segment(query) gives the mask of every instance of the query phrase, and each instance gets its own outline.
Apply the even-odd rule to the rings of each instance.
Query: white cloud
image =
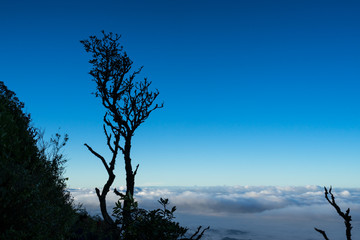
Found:
[[[262,187],[236,186],[232,187],[222,186],[217,187],[152,187],[136,188],[135,196],[140,205],[146,208],[157,208],[157,201],[160,197],[169,199],[172,204],[177,206],[179,212],[190,212],[203,215],[224,214],[251,213],[257,213],[294,206],[305,206],[327,204],[324,198],[323,188],[316,186],[294,187],[272,187],[274,186]],[[98,205],[98,201],[95,191],[90,189],[69,189],[77,202],[83,203],[85,207],[92,208]],[[334,189],[333,192],[338,202],[356,203],[360,203],[360,189]],[[117,196],[110,191],[108,198],[109,206],[118,200]],[[119,189],[123,191],[125,187],[120,187]]]
[[[152,209],[161,207],[157,201],[160,197],[169,198],[171,206],[177,206],[177,219],[187,226],[206,225],[212,226],[211,237],[207,239],[221,239],[220,236],[226,236],[237,239],[297,239],[314,239],[322,237],[313,232],[313,227],[317,226],[326,229],[336,237],[337,231],[343,233],[343,225],[342,220],[324,198],[323,188],[318,186],[291,187],[259,186],[220,186],[216,187],[144,187],[136,188],[135,196],[141,208]],[[349,206],[355,223],[359,225],[360,213],[360,189],[338,189],[334,188],[333,192],[339,205],[344,212]],[[88,189],[70,189],[75,201],[83,204],[89,213],[100,215],[98,199],[94,190]],[[118,198],[114,193],[110,192],[107,198],[109,213]],[[293,232],[305,232],[306,238],[297,238]],[[236,231],[245,232],[242,236],[236,236]],[[282,234],[276,236],[277,231]],[[124,190],[123,186],[117,189]]]
[[[340,196],[347,198],[348,198],[352,195],[351,194],[348,190],[343,190],[345,191],[340,192]]]

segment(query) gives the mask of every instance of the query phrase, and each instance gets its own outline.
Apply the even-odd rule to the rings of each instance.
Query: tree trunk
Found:
[[[126,174],[126,185],[127,189],[126,190],[126,194],[127,196],[131,195],[133,198],[134,194],[135,175],[133,172],[132,168],[130,155],[131,145],[131,138],[127,138],[125,142],[124,155]],[[127,198],[124,201],[124,212],[123,210],[124,224],[127,225],[131,220],[131,212],[129,211],[131,206],[131,200]]]
[[[101,212],[105,222],[111,226],[115,226],[115,223],[108,213],[107,211],[106,204],[106,196],[110,189],[110,187],[114,181],[115,177],[115,175],[113,174],[109,174],[109,177],[107,181],[102,190],[101,194],[100,195],[100,190],[97,188],[95,189],[100,203],[100,206]]]

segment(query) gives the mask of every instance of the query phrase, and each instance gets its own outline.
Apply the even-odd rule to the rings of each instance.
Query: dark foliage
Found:
[[[0,211],[0,239],[63,239],[69,231],[74,219],[74,211],[71,199],[69,193],[65,189],[65,180],[62,176],[62,166],[64,160],[60,150],[66,144],[67,136],[63,138],[58,134],[50,141],[49,145],[44,143],[44,141],[39,141],[40,137],[39,131],[30,126],[31,120],[29,115],[23,112],[24,104],[16,97],[15,93],[11,91],[5,86],[3,82],[0,82],[0,200],[1,204]]]
[[[116,223],[121,227],[120,229],[121,239],[132,240],[151,240],[155,239],[162,240],[187,240],[185,239],[194,240],[199,240],[208,228],[202,229],[199,227],[196,232],[191,235],[187,238],[184,236],[188,235],[188,228],[181,227],[179,223],[174,221],[174,213],[176,209],[175,205],[171,210],[167,208],[169,204],[169,200],[167,199],[160,198],[159,203],[163,207],[155,210],[147,210],[139,208],[137,203],[131,195],[120,194],[121,196],[114,208],[113,215],[116,219]],[[123,213],[125,210],[131,214],[131,221],[124,225],[124,217]],[[132,204],[125,207],[123,204],[126,199]]]
[[[188,238],[184,237],[188,230],[180,226],[177,222],[173,221],[176,208],[167,209],[168,200],[161,198],[159,202],[163,208],[149,211],[138,208],[137,204],[132,197],[123,198],[127,196],[117,192],[118,196],[122,196],[114,209],[114,215],[116,219],[116,224],[112,225],[99,217],[90,217],[84,209],[74,207],[70,194],[66,190],[66,179],[62,177],[64,170],[63,166],[66,161],[62,153],[62,149],[68,140],[67,134],[64,138],[58,133],[48,142],[44,141],[43,133],[32,127],[30,115],[23,113],[24,104],[18,100],[14,92],[8,90],[4,83],[0,81],[0,200],[1,204],[0,213],[0,239],[59,239],[82,240],[117,240],[121,239],[132,240],[138,239],[143,240],[157,239],[162,240],[175,240],[180,239],[199,240],[207,229],[199,229]],[[126,205],[127,212],[131,214],[131,222],[124,224],[124,209],[120,204],[125,201],[131,204]],[[128,196],[133,196],[128,192]]]
[[[71,229],[70,233],[68,237],[69,240],[119,240],[119,234],[111,228],[109,226],[103,219],[98,216],[90,216],[84,209],[80,209],[77,213],[77,217],[75,222]]]

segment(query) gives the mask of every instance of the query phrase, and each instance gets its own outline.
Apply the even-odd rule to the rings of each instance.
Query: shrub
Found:
[[[38,145],[39,141],[39,131],[31,126],[31,120],[30,115],[23,112],[24,104],[16,97],[15,93],[9,90],[2,81],[0,84],[0,200],[1,204],[0,211],[0,239],[63,239],[66,235],[73,223],[74,217],[74,211],[70,195],[65,189],[66,185],[65,180],[62,176],[62,165],[65,161],[59,150],[67,143],[67,135],[64,139],[59,135],[51,139],[48,148],[40,149]]]

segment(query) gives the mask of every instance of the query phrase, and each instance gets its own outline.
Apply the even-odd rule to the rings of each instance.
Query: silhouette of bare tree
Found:
[[[133,196],[134,192],[135,178],[139,165],[133,170],[132,163],[130,155],[132,138],[136,129],[147,119],[152,111],[163,107],[163,103],[159,105],[154,103],[159,94],[158,90],[154,91],[149,90],[151,83],[146,78],[141,81],[134,81],[135,77],[141,72],[142,67],[131,73],[133,63],[128,56],[119,43],[120,35],[102,32],[103,36],[99,38],[95,36],[90,36],[88,40],[81,41],[86,51],[92,54],[92,59],[89,61],[93,67],[89,72],[97,86],[96,97],[100,97],[102,101],[102,105],[107,109],[103,119],[104,122],[103,127],[107,141],[107,145],[112,154],[109,164],[103,156],[98,153],[87,144],[85,145],[91,153],[101,160],[108,174],[108,179],[101,192],[97,187],[96,191],[100,204],[101,211],[105,221],[114,226],[114,222],[107,212],[106,205],[106,196],[116,177],[114,173],[115,164],[119,151],[124,155],[126,175],[126,195]],[[125,224],[127,219],[131,217],[130,212],[124,211],[124,216]],[[124,203],[126,210],[130,204],[126,197]],[[116,195],[121,195],[121,193],[115,190]]]
[[[329,192],[326,187],[324,187],[325,193],[325,197],[326,199],[329,203],[331,205],[335,208],[339,216],[341,216],[344,220],[345,225],[346,229],[346,238],[347,240],[351,240],[351,231],[352,227],[350,221],[351,223],[352,219],[350,215],[350,209],[348,208],[345,213],[341,211],[340,207],[339,207],[335,201],[335,198],[332,192],[332,188],[330,185]],[[323,239],[329,240],[329,239],[326,234],[326,232],[320,229],[316,228],[314,229],[321,234],[325,238]],[[331,198],[330,200],[329,195],[329,193]]]

